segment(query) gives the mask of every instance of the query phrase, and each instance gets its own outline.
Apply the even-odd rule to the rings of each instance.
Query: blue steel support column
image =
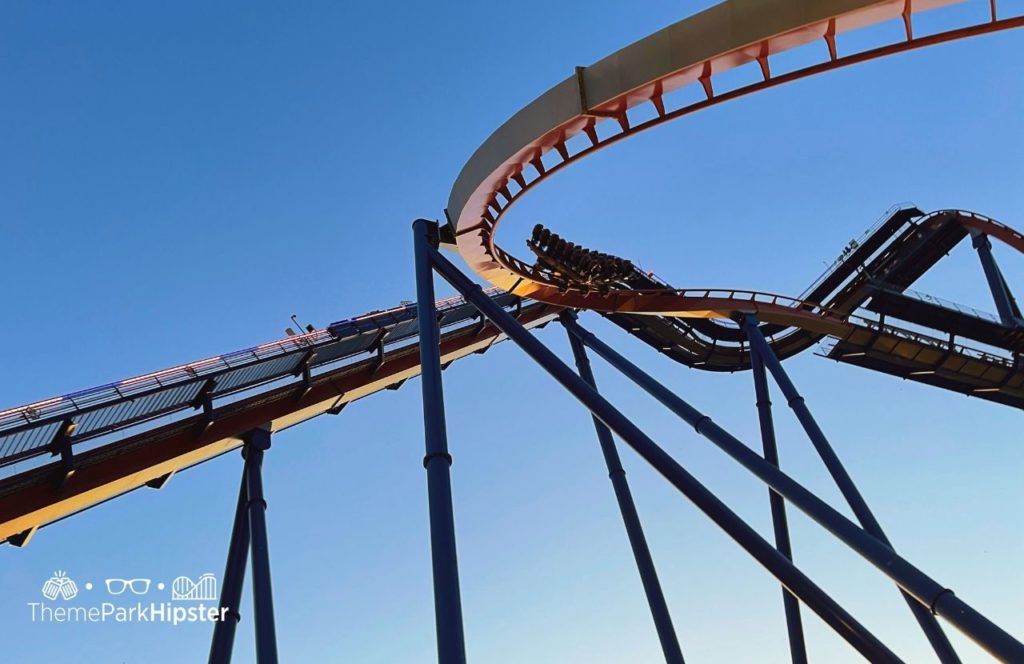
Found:
[[[594,351],[661,403],[695,428],[696,432],[709,440],[749,471],[890,578],[935,614],[943,617],[994,656],[1006,661],[1024,661],[1024,645],[960,599],[949,589],[939,584],[896,553],[891,547],[869,534],[719,426],[712,420],[637,367],[576,322],[570,328],[588,348]],[[796,596],[813,610],[818,611],[796,588],[778,577]],[[643,456],[647,457],[632,441],[626,441]],[[613,430],[622,435],[614,426],[607,422]]]
[[[663,652],[667,664],[682,664],[684,660],[678,640],[656,571],[654,564],[620,459],[610,429],[596,417],[592,416],[599,443],[605,460],[618,504],[652,615]],[[567,333],[580,377],[597,393],[597,386],[584,346],[573,334]],[[567,319],[572,320],[575,316],[574,312],[563,311],[561,315],[563,322]]]
[[[422,393],[426,453],[423,463],[427,473],[428,499],[438,658],[440,664],[463,664],[466,660],[459,583],[450,472],[452,460],[447,445],[438,329],[434,295],[432,258],[436,253],[437,224],[420,218],[413,223]]]
[[[435,250],[429,247],[434,269],[569,392],[661,474],[735,541],[805,603],[842,637],[873,663],[902,661],[862,625],[670,456],[626,417],[586,383],[507,312],[488,298],[482,290]],[[877,558],[890,558],[891,550],[868,536],[847,520],[844,527],[852,540],[857,534],[868,538],[865,548],[873,548]],[[757,461],[764,463],[763,459],[737,441],[738,445],[751,452]],[[833,511],[831,518],[841,521],[845,518]],[[1024,646],[1018,649],[1011,651],[1024,655]],[[820,500],[820,509],[829,509]]]
[[[751,360],[758,414],[765,460],[777,468],[780,466],[772,415],[771,404],[764,364],[760,356],[752,348]],[[808,664],[807,654],[798,600],[784,587],[782,592],[792,663],[797,664]],[[793,559],[784,501],[782,497],[769,488],[769,498],[776,548],[788,559]]]
[[[972,244],[977,251],[980,261],[1001,320],[1006,325],[1019,325],[1021,314],[991,251],[991,244],[987,235],[983,233],[972,233]]]
[[[752,355],[756,353],[771,373],[843,496],[865,530],[884,544],[891,547],[891,543],[850,476],[809,410],[803,398],[798,392],[758,327],[757,317],[746,314],[743,318],[743,326],[749,341]],[[935,617],[928,609],[901,588],[904,598],[940,660],[945,663],[960,662],[959,658]]]
[[[257,663],[262,664],[278,664],[273,605],[267,530],[265,515],[267,505],[264,497],[262,483],[262,462],[264,453],[271,445],[271,434],[268,429],[254,429],[246,435],[245,456],[245,472],[247,481],[249,528],[251,539],[252,579]]]
[[[228,664],[231,660],[234,639],[237,625],[240,620],[239,610],[250,543],[248,511],[247,473],[243,471],[231,536],[227,561],[221,585],[220,607],[225,609],[225,619],[215,623],[209,658],[209,664]]]

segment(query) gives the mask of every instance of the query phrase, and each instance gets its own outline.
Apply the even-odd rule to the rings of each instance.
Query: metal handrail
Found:
[[[965,305],[932,295],[909,289],[905,289],[902,293],[913,298],[968,315],[1001,324],[1003,323],[996,315]]]
[[[865,326],[869,329],[876,330],[932,347],[944,349],[951,349],[959,353],[973,358],[1007,367],[1013,367],[1014,362],[1013,358],[998,355],[976,348],[957,343],[950,343],[949,339],[941,339],[917,332],[887,324],[881,324],[875,320],[856,315],[850,315],[848,321]],[[839,338],[834,335],[829,335],[830,338]]]
[[[858,237],[850,240],[858,245],[861,245],[895,214],[903,210],[916,207],[914,203],[909,201],[895,204],[891,206],[866,230]],[[845,263],[845,256],[841,255],[825,268],[825,270],[799,295],[802,297],[813,291],[815,288]]]

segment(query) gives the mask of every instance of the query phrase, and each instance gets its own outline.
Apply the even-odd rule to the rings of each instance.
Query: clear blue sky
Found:
[[[20,404],[278,338],[292,313],[320,325],[413,297],[409,222],[417,216],[440,216],[457,171],[479,143],[510,114],[572,71],[709,3],[520,3],[8,2],[0,6],[0,212],[5,248],[0,266],[8,312],[0,333],[0,405]],[[1024,228],[1021,35],[1008,32],[870,63],[720,106],[608,149],[539,187],[509,216],[505,244],[516,247],[537,220],[591,246],[635,258],[679,286],[752,288],[795,295],[891,204],[910,200],[923,208],[964,207]],[[655,662],[659,650],[588,416],[516,349],[504,344],[445,373],[468,654],[475,662]],[[278,436],[264,466],[280,646],[285,662],[430,663],[434,648],[419,386],[414,382]],[[1019,637],[1024,637],[1021,415],[1010,409],[825,361],[808,353],[786,363],[899,551]],[[205,626],[33,625],[26,606],[55,568],[79,578],[221,574],[241,464],[232,454],[174,478],[165,490],[138,492],[41,531],[27,549],[0,548],[0,618],[5,662],[171,662],[204,660],[211,634]],[[780,596],[776,583],[634,454],[622,454],[685,653],[691,662],[784,662],[787,658]],[[796,559],[818,581],[908,661],[929,661],[929,650],[898,594],[875,570],[792,511]],[[597,361],[600,386],[658,441],[765,534],[771,532],[764,487]],[[757,444],[750,374],[710,375],[677,366],[591,315],[584,322],[736,434]],[[976,260],[964,246],[918,285],[933,294],[992,310]],[[784,467],[837,505],[839,497],[788,412],[776,412]],[[805,610],[810,651],[816,662],[858,661],[850,649]],[[919,21],[922,31],[984,17],[988,3],[976,2]],[[841,51],[899,35],[896,22],[840,42]],[[1024,261],[996,247],[1009,282],[1024,292]],[[237,661],[253,660],[248,603],[237,639]],[[539,336],[566,357],[565,335],[553,325]],[[981,652],[954,635],[967,661],[986,661]]]

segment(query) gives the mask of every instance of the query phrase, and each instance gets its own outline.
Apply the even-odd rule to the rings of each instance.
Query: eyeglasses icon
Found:
[[[151,580],[146,578],[126,579],[109,578],[105,580],[108,593],[112,595],[120,595],[130,588],[132,592],[137,595],[143,595],[147,593],[151,584]]]

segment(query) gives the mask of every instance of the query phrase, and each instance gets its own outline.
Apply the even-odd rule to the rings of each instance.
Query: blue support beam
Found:
[[[981,264],[1000,318],[1004,325],[1013,326],[1020,326],[1024,323],[1021,319],[1021,313],[1015,300],[998,266],[992,253],[991,242],[986,234],[978,232],[972,232],[972,244],[977,251]]]
[[[224,619],[215,623],[208,664],[230,664],[236,628],[241,619],[240,606],[250,545],[248,506],[247,473],[243,472],[231,535],[227,561],[221,585],[221,592],[219,606],[225,610]]]
[[[592,416],[593,422],[622,518],[624,523],[665,659],[667,664],[683,664],[684,660],[681,649],[655,568],[654,562],[645,537],[640,519],[610,430],[599,418]],[[596,392],[598,388],[584,345],[569,332],[569,340],[580,377]],[[561,315],[563,322],[575,320],[575,313],[564,310]]]
[[[252,582],[256,639],[256,654],[258,664],[277,664],[278,661],[271,581],[268,538],[265,513],[267,506],[264,496],[262,482],[262,464],[264,452],[270,448],[271,434],[268,429],[256,429],[247,434],[244,452],[247,495],[247,507],[251,545]]]
[[[771,573],[789,588],[843,638],[872,662],[897,662],[902,661],[869,631],[787,559],[626,417],[599,394],[501,307],[493,303],[480,288],[433,248],[427,245],[428,257],[435,270],[597,417],[639,454],[735,541]],[[891,551],[846,520],[851,540],[859,534],[869,539],[865,549],[877,544],[876,555],[890,559]],[[755,453],[751,452],[757,461],[769,465]],[[833,510],[835,520],[844,518]]]
[[[749,341],[752,357],[756,355],[772,374],[776,382],[846,501],[864,530],[888,547],[892,546],[879,523],[807,406],[760,330],[756,316],[746,314],[741,321]],[[933,648],[940,661],[946,664],[957,664],[960,660],[932,612],[901,588],[900,591]]]
[[[773,420],[770,397],[764,363],[759,354],[751,351],[751,360],[755,391],[756,407],[758,411],[764,457],[767,462],[778,468],[780,464]],[[807,664],[808,660],[798,600],[784,587],[782,593],[792,664]],[[782,497],[769,488],[769,501],[776,547],[787,559],[793,560],[792,550],[784,501]]]
[[[938,583],[896,553],[890,546],[868,533],[719,426],[708,416],[702,413],[620,355],[591,333],[575,323],[569,327],[587,347],[599,355],[673,412],[693,426],[697,433],[707,438],[767,485],[872,564],[934,614],[943,617],[990,653],[1006,661],[1024,661],[1024,645],[956,596],[952,590]],[[819,615],[821,611],[809,602],[799,587],[789,584],[783,576],[776,575],[788,589]],[[788,565],[793,563],[773,549]]]
[[[423,462],[427,475],[428,499],[438,659],[440,664],[465,664],[466,658],[460,594],[450,470],[452,461],[447,444],[438,330],[433,281],[433,257],[436,253],[438,228],[436,222],[420,219],[413,223],[422,396],[426,453]]]

